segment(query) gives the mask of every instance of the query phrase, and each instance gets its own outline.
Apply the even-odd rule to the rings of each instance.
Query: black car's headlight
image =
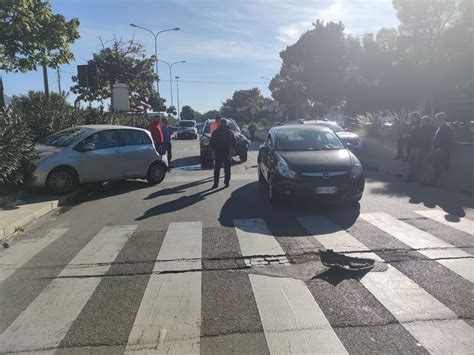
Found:
[[[362,176],[363,170],[363,169],[360,163],[356,162],[352,167],[351,172],[351,178],[356,179],[360,178]]]
[[[296,175],[295,171],[291,170],[287,163],[285,161],[281,160],[280,160],[277,165],[277,170],[280,175],[286,178],[293,179],[297,178],[296,177]]]
[[[202,138],[204,139],[201,139],[201,144],[204,146],[208,146],[210,144],[210,140],[206,138]]]

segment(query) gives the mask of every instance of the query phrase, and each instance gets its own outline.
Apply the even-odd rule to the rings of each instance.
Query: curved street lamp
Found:
[[[147,31],[152,34],[154,38],[155,52],[155,68],[157,77],[156,84],[156,89],[158,94],[159,92],[159,85],[158,70],[158,66],[157,45],[157,37],[162,33],[172,31],[179,31],[180,29],[179,27],[167,29],[156,32],[156,33],[151,30],[147,28],[142,27],[135,24],[130,24],[131,27],[143,29],[143,30]]]
[[[173,106],[173,92],[172,83],[173,79],[172,74],[172,67],[177,64],[186,63],[186,60],[174,62],[173,63],[169,63],[165,61],[161,60],[158,59],[158,61],[168,65],[169,69],[170,86],[170,90],[171,106]]]

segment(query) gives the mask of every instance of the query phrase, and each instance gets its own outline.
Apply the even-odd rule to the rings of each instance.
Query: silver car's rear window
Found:
[[[62,147],[64,147],[70,144],[82,136],[93,131],[89,128],[80,127],[72,128],[57,132],[48,136],[39,141],[41,144]]]

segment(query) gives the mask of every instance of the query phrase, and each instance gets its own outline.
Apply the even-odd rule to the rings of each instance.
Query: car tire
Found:
[[[158,162],[154,162],[149,168],[146,176],[146,180],[151,184],[155,184],[154,185],[158,184],[162,182],[166,175],[166,167]]]
[[[241,152],[239,155],[241,163],[242,162],[246,162],[248,157],[248,152],[246,151]]]
[[[51,171],[48,176],[46,182],[46,186],[48,190],[56,194],[66,194],[71,192],[77,187],[78,183],[78,176],[75,170],[71,168],[65,167],[60,167]]]
[[[283,197],[281,193],[274,187],[270,179],[269,184],[268,182],[269,197],[270,203],[273,205],[279,205],[283,201]]]
[[[265,178],[262,172],[260,167],[258,167],[258,181],[263,184],[264,183],[266,182]]]

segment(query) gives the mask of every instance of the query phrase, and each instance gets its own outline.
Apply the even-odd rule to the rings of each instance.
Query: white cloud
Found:
[[[310,29],[311,29],[312,23],[311,21],[304,21],[286,25],[279,27],[278,32],[276,39],[286,44],[291,44],[297,41],[302,34]]]

